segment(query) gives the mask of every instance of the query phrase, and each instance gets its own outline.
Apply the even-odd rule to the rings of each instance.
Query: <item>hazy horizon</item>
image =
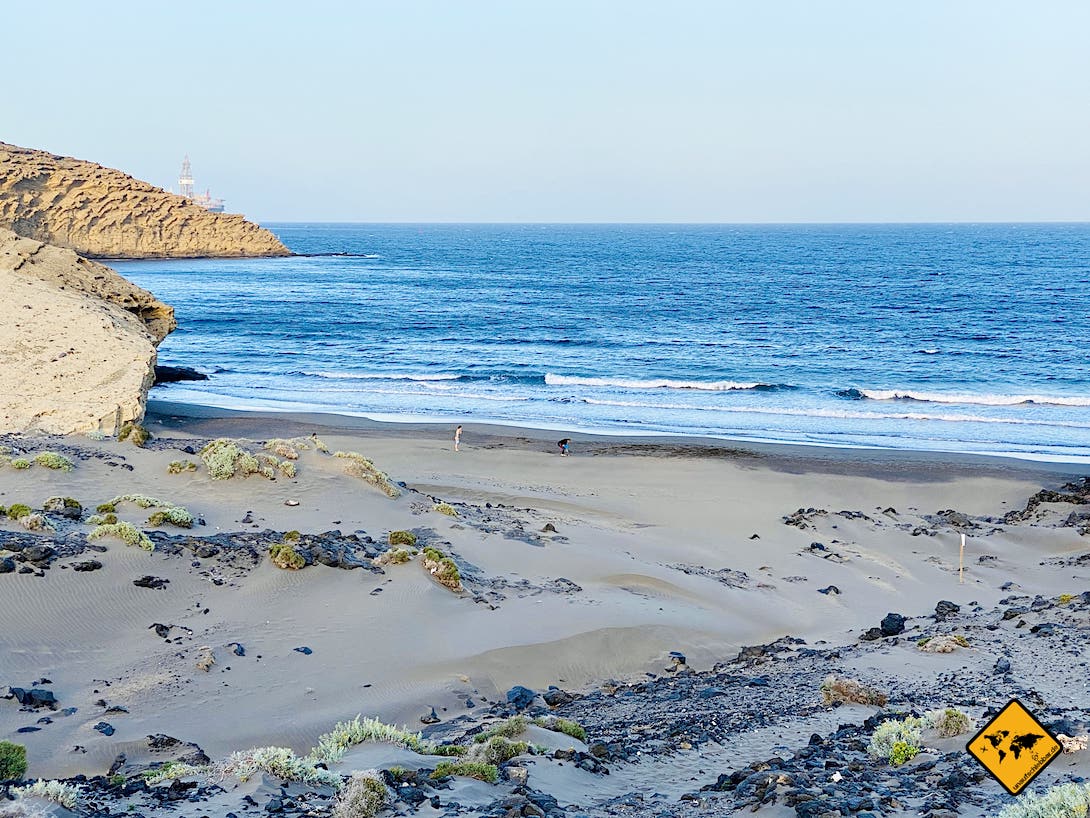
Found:
[[[464,5],[422,0],[404,3],[317,3],[301,15],[295,3],[195,3],[173,7],[122,2],[102,8],[69,1],[8,10],[10,31],[46,32],[53,46],[44,59],[39,37],[15,36],[0,56],[9,76],[29,79],[10,84],[0,140],[98,162],[174,190],[183,154],[190,155],[197,188],[226,199],[228,210],[262,222],[420,223],[836,224],[1081,222],[1090,220],[1090,155],[1080,143],[1090,128],[1090,55],[1082,35],[1090,26],[1090,6],[1068,0],[1030,6],[1013,2],[925,2],[905,6],[850,0],[834,4],[688,2],[668,9],[651,2],[511,4],[493,0]]]

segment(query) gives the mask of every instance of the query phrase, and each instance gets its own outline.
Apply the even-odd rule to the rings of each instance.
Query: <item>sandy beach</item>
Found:
[[[776,678],[795,680],[776,697],[791,710],[766,719],[751,708],[749,727],[702,741],[691,735],[616,761],[607,787],[592,774],[546,758],[530,761],[529,786],[549,792],[573,814],[603,814],[604,801],[646,790],[640,778],[654,763],[653,788],[677,809],[678,798],[747,763],[805,746],[808,735],[853,722],[848,713],[823,706],[817,684],[838,669],[886,691],[908,708],[957,704],[976,718],[1028,688],[1057,716],[1084,721],[1090,696],[1084,669],[1073,675],[1054,661],[1015,676],[995,676],[997,630],[984,627],[954,654],[917,651],[916,635],[936,626],[935,603],[947,599],[975,620],[1019,597],[1068,600],[1068,613],[1086,610],[1086,542],[1067,502],[1040,503],[1023,519],[1008,518],[1041,489],[1057,489],[1080,476],[1074,467],[988,457],[749,444],[685,438],[576,437],[571,458],[558,457],[553,432],[467,425],[457,453],[447,426],[386,424],[338,416],[241,413],[152,401],[146,426],[154,437],[142,448],[116,440],[6,438],[14,456],[52,450],[71,459],[73,470],[0,468],[0,504],[41,509],[49,497],[73,497],[84,506],[80,521],[46,513],[52,532],[29,532],[13,519],[0,524],[16,570],[0,577],[2,684],[53,690],[59,710],[31,710],[0,700],[0,736],[26,744],[32,777],[102,776],[122,753],[126,764],[152,763],[147,737],[162,733],[197,746],[213,760],[252,746],[289,746],[302,755],[335,723],[360,714],[450,737],[510,708],[506,693],[514,686],[569,691],[591,740],[643,695],[649,713],[656,694],[637,691],[642,680],[694,681],[719,673],[746,648],[788,638],[837,656],[784,667]],[[229,437],[256,452],[270,438],[309,440],[314,433],[330,451],[360,451],[403,488],[394,500],[344,470],[347,461],[310,447],[297,453],[295,477],[211,479],[205,468],[168,474],[171,461],[192,460],[207,441]],[[123,495],[145,495],[189,510],[198,520],[192,529],[147,526],[148,509],[118,502],[115,514],[152,534],[151,553],[110,538],[88,542],[88,518],[99,504]],[[464,590],[454,594],[413,560],[379,567],[391,531],[409,531],[456,561]],[[281,570],[270,561],[267,550],[291,531],[342,556],[298,570]],[[463,781],[450,795],[472,814],[499,798],[491,785]],[[378,744],[370,765],[429,766],[427,758]],[[891,611],[908,618],[906,636],[859,641]],[[1005,797],[989,778],[974,790],[986,805]],[[687,702],[650,720],[658,730],[685,713]],[[56,553],[29,562],[26,547],[47,542]],[[998,688],[988,696],[971,681],[976,673]],[[960,534],[966,533],[963,582],[959,582]],[[878,708],[851,707],[859,723]],[[457,516],[435,512],[436,503],[449,503]],[[627,740],[636,752],[644,739],[626,731]],[[201,671],[196,663],[210,653],[216,663]]]

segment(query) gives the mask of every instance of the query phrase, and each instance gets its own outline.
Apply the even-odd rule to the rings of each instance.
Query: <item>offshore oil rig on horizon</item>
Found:
[[[189,156],[185,154],[179,178],[180,195],[190,200],[194,203],[212,212],[224,213],[224,199],[211,197],[209,188],[203,193],[194,193],[194,183]]]

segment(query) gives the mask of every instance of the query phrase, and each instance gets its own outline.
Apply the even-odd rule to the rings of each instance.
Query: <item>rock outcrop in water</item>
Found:
[[[0,143],[0,225],[28,238],[72,250],[86,256],[104,258],[287,256],[291,252],[270,232],[235,214],[212,213],[180,196],[174,195],[113,169],[85,161]]]
[[[157,345],[175,326],[173,309],[105,266],[87,260],[66,249],[56,248],[0,227],[0,432],[40,431],[61,434],[97,431],[113,434],[126,422],[143,417],[148,387],[152,384]]]

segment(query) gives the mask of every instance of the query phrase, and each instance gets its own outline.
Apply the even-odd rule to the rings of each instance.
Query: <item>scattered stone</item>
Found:
[[[240,643],[238,642],[228,643],[228,647],[232,648],[232,652],[237,656],[241,657],[245,656],[245,647]]]
[[[957,614],[960,610],[960,605],[946,600],[941,600],[936,605],[936,611],[935,616],[937,620],[945,620]]]
[[[440,718],[437,713],[434,707],[432,707],[430,713],[424,715],[419,718],[422,724],[435,724],[440,722]]]
[[[902,615],[894,613],[888,613],[881,621],[881,635],[885,637],[889,637],[898,635],[904,632],[906,618]]]
[[[519,685],[512,688],[507,692],[506,697],[507,702],[512,705],[518,710],[522,710],[530,706],[536,697],[536,693],[532,690],[523,686]]]
[[[107,722],[101,721],[92,727],[95,730],[108,737],[113,735],[115,732],[115,728]]]
[[[827,595],[832,594],[836,595],[840,595],[841,593],[840,589],[834,585],[830,585],[825,588],[819,589],[818,588],[818,592]]]
[[[161,578],[150,575],[145,575],[140,578],[133,581],[134,586],[151,589],[155,589],[160,590],[165,588],[170,581],[169,579]]]
[[[289,499],[284,502],[284,505],[290,507],[296,507],[300,505],[298,500]]]
[[[26,689],[19,687],[9,687],[9,695],[14,697],[21,706],[37,709],[45,707],[55,711],[57,703],[57,699],[52,691],[38,688]]]
[[[77,572],[89,572],[99,570],[103,568],[103,564],[100,562],[94,559],[77,562],[70,565],[72,569]]]
[[[296,652],[300,653],[304,655],[310,655],[314,652],[310,647],[306,646],[302,646],[292,649]]]
[[[161,623],[155,623],[148,628],[154,630],[157,636],[164,639],[168,638],[171,628],[172,627]]]

